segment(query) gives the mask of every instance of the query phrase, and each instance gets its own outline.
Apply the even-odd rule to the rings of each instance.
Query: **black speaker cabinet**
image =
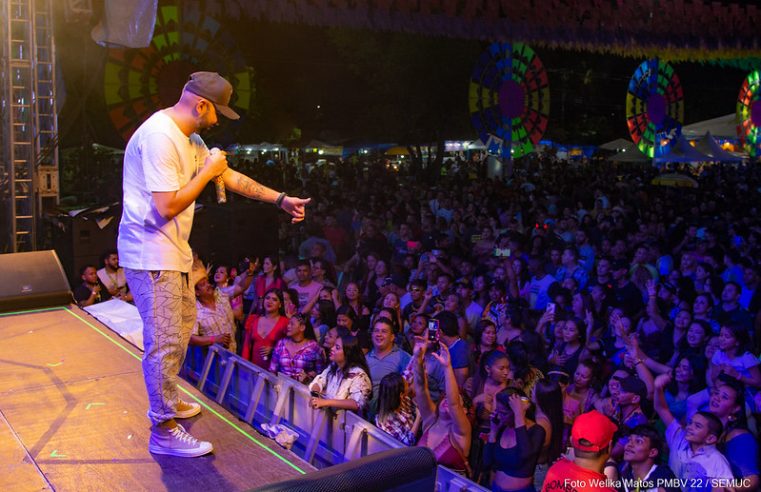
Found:
[[[68,305],[72,302],[73,298],[70,287],[60,261],[54,250],[6,254],[0,254],[0,308],[0,312],[5,312]]]
[[[373,454],[357,460],[329,467],[320,471],[312,472],[295,479],[268,485],[254,490],[260,492],[384,492],[388,491],[401,492],[433,492],[436,484],[437,465],[435,457],[430,449],[422,447],[411,447],[389,450]]]

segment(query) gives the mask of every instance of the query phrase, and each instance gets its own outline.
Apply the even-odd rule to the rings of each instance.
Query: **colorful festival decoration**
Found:
[[[642,153],[649,157],[658,157],[667,153],[680,134],[684,116],[684,99],[682,87],[676,73],[670,64],[655,58],[644,61],[635,71],[629,83],[626,101],[626,114],[629,131],[633,141]]]
[[[243,56],[237,52],[233,39],[226,34],[219,21],[197,8],[184,7],[179,0],[163,2],[158,9],[153,39],[149,47],[142,49],[110,49],[104,72],[104,94],[109,116],[115,128],[126,141],[140,124],[156,110],[174,104],[189,74],[198,70],[216,71],[229,79],[234,88],[231,104],[242,115],[250,111],[254,97],[254,85],[253,70],[246,66]]]
[[[761,103],[760,99],[761,91],[761,73],[757,70],[750,73],[744,80],[739,91],[736,108],[737,132],[744,150],[752,157],[758,157],[761,153],[761,133],[759,129],[761,126]]]
[[[296,23],[319,26],[331,26],[414,33],[432,36],[493,41],[505,39],[505,32],[513,39],[528,43],[535,47],[595,52],[642,59],[656,56],[676,62],[686,61],[701,62],[759,59],[761,55],[757,36],[761,29],[761,8],[753,2],[733,0],[719,2],[714,0],[625,0],[612,1],[588,0],[353,0],[204,0],[207,9],[232,19],[263,20],[275,23]]]
[[[530,47],[522,43],[493,43],[479,58],[471,76],[469,91],[469,106],[472,124],[487,149],[503,158],[518,158],[532,152],[547,128],[550,103],[549,85],[547,72],[540,59]]]

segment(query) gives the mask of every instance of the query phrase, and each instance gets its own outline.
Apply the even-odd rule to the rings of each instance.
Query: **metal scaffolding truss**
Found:
[[[0,252],[30,251],[37,248],[42,212],[58,203],[58,137],[56,103],[55,58],[52,0],[0,0],[1,17],[0,24],[2,51],[0,74],[0,115],[2,119],[0,125]]]

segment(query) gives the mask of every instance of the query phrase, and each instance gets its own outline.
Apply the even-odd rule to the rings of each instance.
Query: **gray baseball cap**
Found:
[[[228,106],[232,95],[233,89],[232,85],[224,78],[216,72],[199,71],[191,74],[188,81],[185,85],[183,90],[191,92],[212,102],[219,113],[231,120],[236,120],[241,117]]]

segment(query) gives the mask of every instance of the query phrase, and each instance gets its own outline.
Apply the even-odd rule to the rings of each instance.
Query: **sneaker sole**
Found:
[[[185,411],[179,411],[176,413],[174,418],[185,419],[193,417],[201,413],[201,407],[199,406],[193,409]]]
[[[168,455],[178,457],[199,457],[212,452],[214,447],[209,443],[208,447],[203,447],[195,449],[178,449],[166,448],[149,444],[149,452],[153,454]]]

